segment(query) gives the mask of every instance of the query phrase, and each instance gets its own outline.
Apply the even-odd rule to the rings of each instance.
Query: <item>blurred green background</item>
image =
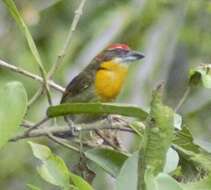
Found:
[[[64,62],[54,76],[55,81],[64,86],[101,50],[111,43],[117,42],[126,43],[132,48],[143,52],[146,56],[144,60],[131,66],[126,85],[118,101],[137,104],[148,111],[151,95],[151,91],[160,81],[164,81],[166,85],[165,94],[165,102],[172,107],[176,106],[188,85],[188,71],[190,67],[204,63],[211,63],[211,0],[205,0],[111,0],[87,0],[85,7]],[[77,0],[66,0],[62,1],[56,0],[16,0],[15,2],[31,32],[41,55],[45,67],[48,71],[56,60],[57,56],[62,48],[76,9],[81,1]],[[30,183],[39,186],[43,189],[57,189],[46,183],[38,176],[35,166],[37,163],[25,141],[7,145],[0,153],[0,186],[2,190],[19,189],[27,189],[26,184]],[[4,4],[0,1],[0,59],[29,71],[39,74],[37,66],[24,38],[16,24],[9,14]],[[211,126],[210,122],[211,106],[211,91],[201,88],[197,88],[191,94],[188,100],[183,106],[180,112],[189,123],[189,127],[196,138],[196,142],[211,152]],[[36,92],[40,84],[30,79],[0,67],[0,85],[8,81],[17,80],[22,82],[27,90],[29,99]],[[29,110],[27,118],[35,122],[44,116],[47,106],[46,97],[42,96]],[[67,150],[49,142],[41,140],[47,144],[69,164],[77,160],[76,156]],[[96,189],[112,189],[113,179],[99,170],[95,184]],[[59,102],[61,94],[52,90],[54,105]]]

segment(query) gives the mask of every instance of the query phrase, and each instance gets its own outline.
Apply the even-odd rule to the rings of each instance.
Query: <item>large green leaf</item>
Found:
[[[161,100],[162,96],[162,89],[161,87],[154,91],[152,100],[151,105],[151,110],[149,116],[147,120],[146,127],[143,140],[143,145],[139,152],[139,169],[138,167],[139,173],[139,189],[142,189],[145,185],[144,178],[146,169],[150,169],[155,177],[159,172],[162,172],[166,161],[166,156],[167,152],[171,145],[173,139],[174,125],[174,113],[172,109],[164,105]]]
[[[195,144],[194,143],[192,135],[186,127],[183,127],[182,130],[177,133],[173,142],[174,144],[174,149],[179,153],[180,157],[188,162],[191,167],[192,164],[192,167],[203,169],[204,171],[208,171],[211,172],[211,153],[208,152],[199,146]]]
[[[34,156],[42,161],[42,165],[38,167],[38,171],[41,177],[50,183],[61,187],[68,187],[69,185],[69,171],[64,162],[61,158],[53,154],[50,149],[46,146],[38,144],[31,142],[29,142],[33,151]]]
[[[211,188],[211,176],[209,176],[207,177],[202,179],[198,181],[193,182],[184,184],[184,183],[179,184],[185,189],[183,190],[210,190]]]
[[[17,132],[23,118],[25,114],[27,106],[27,95],[25,90],[22,84],[18,82],[9,82],[0,88],[0,147],[1,147],[7,143],[9,139],[13,137]]]
[[[89,185],[91,184],[89,184],[79,176],[76,175],[72,173],[69,173],[70,175],[71,180],[75,186],[76,187],[80,190],[93,190],[93,188]]]
[[[115,177],[118,175],[123,164],[128,157],[128,156],[122,153],[118,152],[114,150],[103,148],[95,148],[97,149],[92,149],[85,152],[85,156],[89,159],[91,160],[102,168],[107,172],[113,176]]]
[[[127,116],[136,117],[142,120],[145,120],[148,114],[140,108],[136,106],[130,105],[121,104],[111,103],[66,103],[68,104],[63,104],[55,106],[50,106],[47,111],[48,118],[49,117],[55,117],[72,114],[79,114],[83,113],[96,114],[100,113],[105,114],[117,114]]]
[[[64,162],[61,158],[53,154],[50,149],[46,146],[38,144],[31,142],[29,142],[33,151],[34,156],[42,161],[42,165],[38,167],[38,172],[43,179],[52,184],[60,187],[67,190],[73,187],[73,184],[75,189],[86,190],[93,190],[91,186],[79,176],[76,175],[70,172]]]
[[[179,183],[174,179],[170,176],[164,173],[160,173],[155,179],[155,180],[157,184],[158,190],[183,190],[183,189]]]
[[[152,170],[148,169],[147,168],[145,175],[145,181],[146,187],[145,185],[145,190],[184,190],[178,182],[170,176],[164,173],[159,173],[157,177],[154,177],[153,172]]]
[[[121,169],[118,176],[117,175],[116,186],[116,190],[129,190],[127,189],[133,190],[137,190],[137,186],[138,172],[138,152],[135,152],[134,154],[127,159],[124,163],[124,164]]]

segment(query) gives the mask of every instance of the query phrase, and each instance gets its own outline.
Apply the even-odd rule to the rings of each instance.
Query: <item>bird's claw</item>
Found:
[[[67,120],[67,122],[71,132],[71,135],[74,136],[74,137],[79,136],[79,130],[78,129],[71,120]]]
[[[79,136],[79,131],[77,127],[75,126],[71,126],[71,128],[70,128],[72,136],[77,137],[75,136]]]

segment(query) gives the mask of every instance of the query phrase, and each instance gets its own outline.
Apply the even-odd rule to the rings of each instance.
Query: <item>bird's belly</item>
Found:
[[[116,97],[120,92],[121,89],[124,82],[125,75],[127,74],[127,70],[125,69],[123,69],[117,72],[108,70],[101,70],[97,72],[96,76],[95,85],[96,91],[98,95],[102,101],[111,101],[116,98]]]

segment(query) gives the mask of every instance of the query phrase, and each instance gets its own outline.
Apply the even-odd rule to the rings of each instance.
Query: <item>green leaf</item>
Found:
[[[41,189],[33,185],[29,184],[26,185],[31,189],[29,190],[41,190]]]
[[[29,46],[32,53],[35,58],[36,62],[38,63],[40,67],[44,69],[41,61],[40,56],[35,44],[28,28],[23,19],[18,11],[18,10],[13,0],[3,0],[3,1],[7,7],[19,27],[24,35],[27,41]]]
[[[18,82],[10,82],[1,87],[0,92],[0,148],[7,143],[9,139],[13,137],[17,132],[24,116],[26,112],[27,104],[27,95],[25,90],[22,84]]]
[[[183,190],[183,189],[179,183],[174,179],[170,176],[164,173],[160,173],[155,179],[157,184],[158,190]]]
[[[76,187],[78,187],[79,190],[93,190],[93,189],[89,183],[88,183],[79,176],[76,175],[72,173],[70,173],[70,176],[73,183]]]
[[[171,145],[173,139],[174,133],[174,113],[172,109],[168,107],[163,104],[161,99],[162,95],[162,88],[160,87],[155,91],[154,91],[152,100],[151,105],[151,110],[148,118],[146,123],[146,127],[143,140],[143,145],[139,152],[139,186],[138,184],[139,190],[145,186],[144,181],[145,172],[147,168],[153,171],[153,176],[155,176],[160,172],[162,172],[166,161],[166,156],[167,152]]]
[[[152,170],[148,169],[147,169],[145,174],[145,178],[146,190],[184,190],[178,182],[170,176],[164,173],[159,173],[157,177],[154,177],[153,172]]]
[[[93,190],[93,188],[84,180],[81,177],[74,174],[69,171],[63,160],[59,157],[53,154],[50,149],[46,146],[38,144],[31,142],[29,142],[30,145],[32,149],[34,156],[42,161],[42,165],[37,168],[40,175],[44,180],[52,184],[60,187],[66,190],[72,189],[89,190]]]
[[[142,122],[138,122],[136,121],[134,122],[128,126],[135,131],[137,135],[139,135],[142,139],[144,135],[145,126]]]
[[[117,175],[116,184],[116,190],[129,190],[127,189],[133,190],[137,190],[137,186],[138,172],[138,152],[134,152],[124,163],[124,164],[121,169],[118,176]]]
[[[200,64],[202,65],[198,66],[197,67],[190,70],[189,79],[190,84],[192,85],[196,85],[201,84],[206,88],[211,88],[211,65],[209,64]]]
[[[184,190],[210,190],[211,186],[211,176],[208,176],[198,181],[193,182],[184,184],[184,183],[179,184],[183,187]]]
[[[42,165],[38,167],[38,172],[43,179],[52,184],[55,185],[62,187],[62,188],[69,187],[69,171],[64,162],[61,158],[51,153],[50,149],[47,147],[43,145],[36,144],[36,143],[31,142],[28,144],[30,144],[33,151],[34,156],[38,158],[42,161]]]
[[[94,162],[114,177],[115,177],[118,175],[123,164],[128,157],[128,156],[122,153],[118,152],[114,150],[103,148],[95,148],[97,149],[92,149],[85,152],[85,156],[89,159]]]
[[[194,143],[192,135],[186,127],[183,127],[182,130],[177,133],[175,138],[173,142],[174,144],[174,149],[179,153],[182,158],[186,160],[189,164],[189,165],[191,164],[196,167],[199,168],[204,169],[202,170],[211,172],[211,153],[208,152],[199,146],[195,144]]]
[[[39,144],[34,143],[30,141],[27,143],[29,143],[32,149],[33,153],[34,156],[39,159],[43,161],[47,160],[51,155],[52,153],[50,149],[46,146]]]
[[[63,104],[55,106],[50,106],[47,111],[48,118],[49,117],[55,117],[67,115],[72,114],[79,114],[83,113],[96,114],[100,113],[101,114],[116,114],[133,117],[136,117],[142,120],[145,120],[148,114],[140,108],[132,105],[119,104],[109,103],[66,103],[68,104]]]

